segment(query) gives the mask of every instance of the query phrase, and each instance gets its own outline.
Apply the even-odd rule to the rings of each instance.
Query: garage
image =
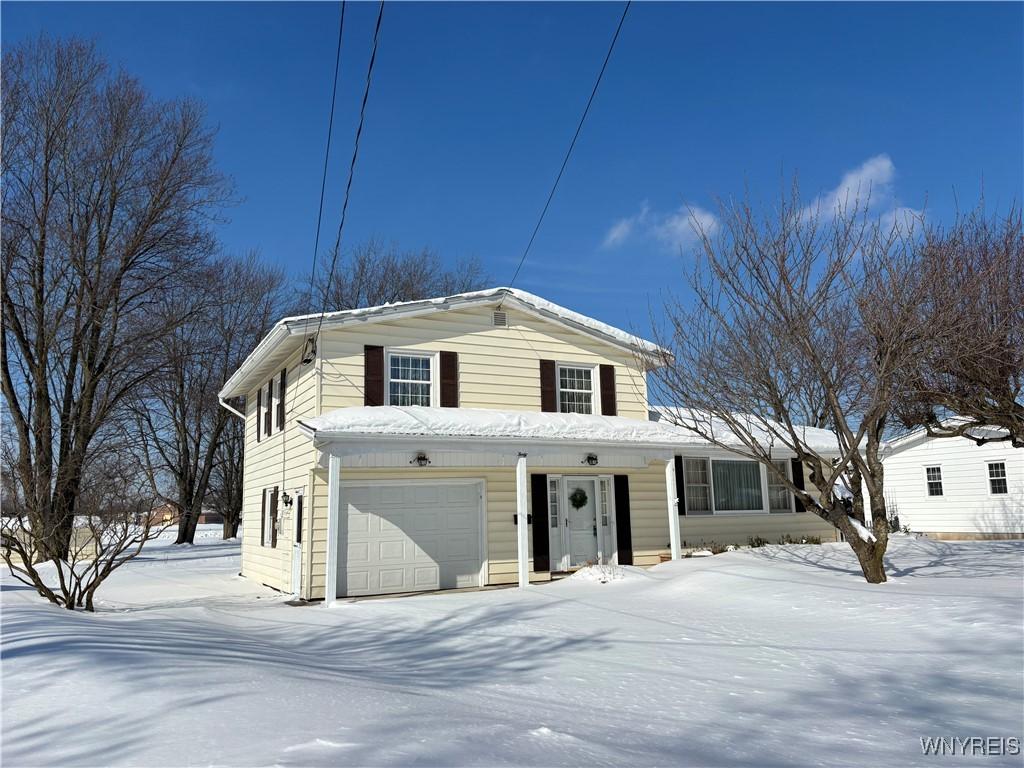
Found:
[[[339,551],[342,555],[339,571],[338,594],[349,597],[481,586],[483,569],[482,520],[483,482],[475,479],[462,480],[370,482],[343,483],[343,502],[347,511],[340,521]]]

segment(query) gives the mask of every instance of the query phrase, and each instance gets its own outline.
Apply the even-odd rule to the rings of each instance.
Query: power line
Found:
[[[509,284],[510,289],[515,282],[536,237],[568,163],[605,72],[632,1],[627,0],[594,85],[573,137],[540,215],[525,249]],[[504,295],[498,305],[500,309],[504,299]]]
[[[317,261],[327,178],[333,129],[343,35],[346,5],[346,0],[342,0],[341,4],[339,25],[329,118],[324,162],[323,165],[322,178],[313,255],[313,261],[310,276],[310,285],[306,305],[306,313],[308,314],[311,308],[314,286],[314,280],[317,268]]]
[[[371,53],[368,65],[364,90],[349,168],[339,225],[333,250],[328,278],[324,291],[323,306],[318,320],[316,332],[313,337],[313,344],[314,348],[319,336],[326,309],[326,305],[335,273],[337,260],[340,249],[343,230],[346,219],[347,211],[365,118],[366,111],[381,30],[384,7],[384,0],[380,0]]]

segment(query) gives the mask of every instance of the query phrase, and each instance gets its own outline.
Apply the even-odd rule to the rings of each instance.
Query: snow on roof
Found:
[[[366,322],[479,305],[504,304],[564,324],[618,346],[647,355],[659,356],[665,351],[652,342],[519,289],[504,287],[487,289],[428,299],[402,302],[324,313],[323,328],[335,328],[358,322]],[[319,314],[285,317],[278,321],[221,389],[220,396],[225,398],[240,396],[253,387],[248,384],[249,377],[259,379],[279,363],[281,359],[298,349],[305,337],[313,333],[319,321]]]
[[[740,442],[724,421],[699,410],[669,406],[651,406],[649,411],[651,420],[656,422],[677,425],[676,428],[689,434],[694,434],[685,428],[686,425],[711,433],[722,443],[735,445]],[[746,420],[746,429],[762,444],[784,444],[791,439],[782,423],[750,416],[737,416],[741,420]],[[807,426],[795,426],[797,434],[807,447],[827,454],[840,453],[836,435],[829,430]]]
[[[324,313],[324,326],[338,325],[350,320],[365,319],[370,316],[385,314],[398,315],[423,309],[470,304],[503,302],[532,309],[543,314],[600,335],[623,346],[654,353],[662,351],[657,345],[632,334],[549,301],[531,293],[506,286],[487,289],[422,300],[389,303],[383,305]],[[319,318],[319,313],[285,318],[282,323],[306,325]]]
[[[502,441],[573,441],[594,444],[612,443],[668,447],[680,444],[702,444],[703,440],[672,425],[615,416],[601,416],[566,413],[506,411],[483,409],[380,406],[341,408],[315,418],[302,420],[301,424],[318,438],[361,437],[371,436],[400,437],[469,438]]]
[[[889,454],[900,451],[924,439],[945,440],[956,440],[957,438],[945,437],[930,437],[924,427],[920,427],[892,438],[885,442],[883,447]],[[1009,431],[1004,428],[992,426],[974,427],[958,438],[965,440],[1001,438],[1007,435]],[[950,428],[964,423],[965,419],[957,417],[942,419],[940,423],[943,427]]]
[[[474,439],[498,441],[570,441],[588,444],[614,444],[626,446],[654,446],[664,448],[708,445],[707,441],[693,432],[669,422],[605,416],[564,413],[505,411],[482,409],[383,406],[341,408],[315,418],[302,420],[301,425],[317,439],[384,437],[430,437],[442,439]],[[835,452],[835,437],[826,430],[804,428],[808,433],[809,444],[824,452]],[[722,425],[715,432],[721,443],[741,447],[740,441]],[[777,438],[774,444],[784,447]]]

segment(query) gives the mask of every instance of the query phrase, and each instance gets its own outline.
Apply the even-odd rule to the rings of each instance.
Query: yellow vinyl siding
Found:
[[[290,589],[294,506],[286,508],[279,502],[280,529],[276,548],[260,545],[262,489],[277,486],[280,494],[286,491],[293,496],[296,490],[309,485],[308,474],[315,460],[312,442],[297,428],[296,419],[313,415],[316,407],[316,376],[312,365],[302,366],[297,353],[287,364],[284,430],[278,431],[275,411],[273,432],[270,436],[262,435],[258,443],[256,438],[257,420],[257,390],[253,390],[246,398],[246,418],[242,542],[242,574],[254,580],[283,591]],[[274,375],[275,391],[279,384],[280,368]],[[306,510],[310,507],[309,488],[304,502]],[[260,383],[265,401],[267,380]]]
[[[342,469],[342,478],[346,481],[469,479],[482,479],[485,484],[487,579],[488,584],[515,583],[517,570],[516,532],[513,519],[516,509],[515,469],[511,466],[496,468],[448,468]],[[661,551],[667,551],[668,533],[663,463],[655,463],[646,469],[627,469],[605,468],[588,472],[578,467],[533,469],[530,473],[585,475],[627,474],[630,478],[631,517],[633,536],[634,562],[639,565],[659,563]],[[328,513],[326,499],[327,470],[319,468],[316,473],[315,513],[313,517],[311,598],[323,598],[325,585]],[[530,538],[532,573],[532,530]],[[543,579],[549,576],[545,573],[537,577]]]
[[[540,411],[539,359],[588,365],[610,364],[615,365],[618,415],[647,420],[646,380],[632,353],[572,329],[513,310],[508,311],[508,327],[493,327],[490,307],[448,311],[324,332],[321,341],[323,352],[322,412],[363,404],[363,347],[369,345],[432,352],[447,350],[459,353],[459,381],[460,407],[508,410]],[[600,404],[595,402],[595,412],[600,412]]]
[[[714,543],[725,545],[746,545],[751,537],[760,537],[774,544],[787,535],[798,540],[803,537],[817,537],[824,541],[837,541],[836,529],[812,513],[799,513],[694,515],[684,516],[681,521],[681,536],[683,548],[700,547]]]

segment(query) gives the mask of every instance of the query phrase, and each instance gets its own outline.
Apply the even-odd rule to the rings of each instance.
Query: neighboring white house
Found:
[[[1024,449],[1015,449],[1007,442],[990,442],[980,445],[968,438],[931,438],[922,430],[891,441],[883,456],[887,505],[891,512],[898,514],[901,525],[909,526],[912,531],[943,539],[1024,538]]]

